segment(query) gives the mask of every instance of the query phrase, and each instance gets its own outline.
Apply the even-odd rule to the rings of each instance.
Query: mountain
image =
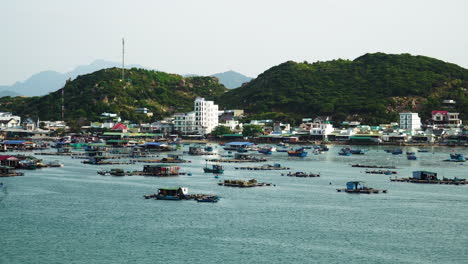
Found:
[[[100,114],[104,112],[111,112],[119,114],[123,119],[132,120],[148,120],[146,116],[135,113],[135,108],[145,107],[152,111],[157,119],[176,112],[193,111],[193,101],[198,96],[212,99],[228,90],[213,77],[191,77],[185,78],[179,75],[149,70],[134,68],[126,71],[126,78],[125,82],[121,80],[121,68],[110,68],[97,71],[93,73],[79,76],[75,79],[66,83],[64,89],[65,120],[76,120],[80,118],[85,118],[89,120],[98,120]],[[12,112],[25,118],[30,117],[35,119],[38,117],[42,120],[61,120],[62,88],[45,96],[27,97],[6,97],[0,98],[0,111]]]
[[[11,97],[19,96],[21,95],[17,93],[9,90],[1,90],[0,93],[0,97],[10,96]]]
[[[374,53],[361,56],[352,61],[339,59],[331,61],[310,63],[300,63],[289,61],[269,69],[245,85],[222,94],[216,100],[224,109],[244,109],[252,119],[273,119],[291,122],[297,122],[304,117],[313,117],[321,115],[331,115],[334,121],[351,120],[358,120],[374,125],[397,121],[399,111],[417,111],[423,119],[428,118],[431,110],[443,109],[442,100],[451,98],[457,102],[455,109],[450,110],[460,112],[462,119],[468,120],[468,70],[453,64],[423,56],[413,56],[409,54],[402,54],[396,55],[380,53]]]
[[[212,76],[217,77],[222,84],[226,87],[230,89],[238,88],[239,87],[244,83],[248,82],[254,78],[248,77],[240,73],[231,70],[221,73],[219,73],[211,75]]]
[[[44,95],[62,88],[67,79],[75,79],[77,76],[97,71],[101,69],[115,67],[120,67],[119,63],[102,60],[96,60],[90,64],[76,67],[74,70],[66,73],[61,73],[54,71],[43,71],[33,75],[24,81],[22,82],[17,82],[14,84],[9,86],[5,85],[0,86],[0,96],[7,96],[2,93],[6,90],[13,91],[18,95],[31,96],[37,96]],[[128,68],[136,67],[137,68],[143,68],[139,65],[128,65]]]

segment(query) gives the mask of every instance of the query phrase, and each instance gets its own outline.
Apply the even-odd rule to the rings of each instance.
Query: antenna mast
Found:
[[[62,104],[61,111],[62,109],[61,118],[62,116],[61,120],[64,121],[64,110],[65,112],[64,103],[64,95],[65,85],[62,89]]]
[[[122,80],[124,80],[124,76],[125,64],[124,65],[125,61],[125,45],[124,38],[122,38]]]

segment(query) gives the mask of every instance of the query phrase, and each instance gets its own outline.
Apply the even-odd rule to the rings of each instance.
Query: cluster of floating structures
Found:
[[[198,202],[206,202],[215,203],[219,201],[220,197],[216,195],[204,194],[188,194],[188,188],[182,187],[178,187],[176,188],[162,188],[158,189],[158,192],[154,194],[144,195],[145,199],[168,200],[178,201],[183,200],[194,200]]]
[[[412,177],[406,178],[391,178],[390,181],[395,182],[406,182],[410,183],[431,184],[442,184],[459,185],[463,185],[468,184],[468,180],[460,178],[456,178],[456,177],[451,179],[447,178],[438,179],[437,174],[438,173],[426,171],[414,171]]]

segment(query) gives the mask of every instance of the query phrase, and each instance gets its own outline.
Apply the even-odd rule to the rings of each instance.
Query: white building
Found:
[[[302,133],[308,133],[308,134],[317,138],[327,139],[328,135],[334,132],[334,128],[332,124],[331,124],[329,120],[325,120],[325,122],[323,118],[315,118],[314,120],[310,119],[303,119],[304,124],[303,122],[299,127],[299,132]]]
[[[218,106],[219,105],[215,105],[213,101],[207,101],[203,98],[197,97],[194,103],[195,121],[195,131],[199,134],[203,135],[208,134],[219,124],[218,113],[219,115]]]
[[[174,114],[174,130],[178,131],[184,134],[193,134],[195,131],[195,112],[190,112],[188,113],[178,113]]]
[[[408,130],[409,131],[413,132],[421,129],[421,121],[418,115],[418,113],[414,113],[406,112],[404,113],[400,113],[400,121],[399,125],[400,129]]]
[[[0,121],[4,127],[9,127],[7,128],[15,127],[21,124],[21,118],[22,117],[13,115],[11,112],[0,112]]]
[[[225,123],[219,123],[220,126],[224,126],[229,128],[232,131],[242,131],[243,124],[241,123],[237,120],[226,120]]]

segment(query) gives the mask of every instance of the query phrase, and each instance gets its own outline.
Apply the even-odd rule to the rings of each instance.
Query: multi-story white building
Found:
[[[218,113],[219,115],[218,106],[212,101],[207,101],[203,98],[197,97],[194,103],[195,121],[194,127],[196,132],[202,135],[208,134],[219,124]]]
[[[418,113],[404,112],[405,113],[400,113],[400,121],[399,125],[400,129],[408,130],[409,131],[413,132],[421,129],[421,121],[418,115]]]
[[[299,127],[299,132],[306,133],[316,138],[327,139],[328,135],[335,131],[333,126],[327,118],[322,118],[318,117],[313,120],[309,118],[303,119],[304,124],[303,122]]]
[[[196,113],[194,112],[190,112],[188,113],[178,113],[174,114],[174,130],[180,132],[184,134],[193,134],[195,131],[195,119]]]
[[[431,112],[432,116],[432,122],[434,127],[438,127],[442,128],[447,127],[445,128],[452,127],[461,127],[462,125],[462,120],[459,119],[459,113],[444,111],[433,111]]]

